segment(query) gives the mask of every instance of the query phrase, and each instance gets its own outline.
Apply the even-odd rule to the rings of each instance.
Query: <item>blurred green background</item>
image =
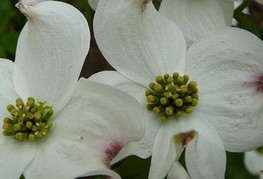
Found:
[[[26,17],[21,14],[15,7],[17,1],[5,0],[1,0],[0,3],[0,58],[5,58],[14,60],[17,40],[20,32],[26,22]],[[263,17],[263,7],[259,4],[253,1],[249,6],[249,14],[242,13],[241,9],[235,10],[234,17],[238,22],[238,26],[251,32],[258,36],[259,38],[263,39],[263,23],[262,25]],[[145,160],[132,156],[111,167],[121,175],[123,179],[147,179],[150,163],[150,159]],[[90,51],[88,55],[81,74],[82,77],[87,77],[99,71],[113,69],[104,59],[96,45],[93,35],[92,36]],[[258,178],[258,176],[254,176],[248,173],[243,162],[244,153],[231,153],[227,152],[227,162],[226,179],[251,179]],[[66,2],[78,8],[84,15],[89,23],[91,30],[92,28],[92,20],[94,15],[94,11],[90,7],[87,0],[63,0]],[[157,8],[162,0],[153,0]],[[91,178],[106,178],[98,176],[99,177],[88,177]],[[184,163],[184,159],[180,158],[181,163]]]

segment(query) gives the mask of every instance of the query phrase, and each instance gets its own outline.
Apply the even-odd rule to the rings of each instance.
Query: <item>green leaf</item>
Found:
[[[148,176],[150,165],[151,160],[150,158],[146,159],[141,159],[132,155],[121,162],[114,170],[118,173],[119,173],[122,178],[127,179],[143,179],[148,178]]]
[[[160,4],[161,4],[161,0],[153,0],[153,3],[156,9],[159,10]]]
[[[237,13],[239,14],[235,14],[234,17],[238,22],[240,27],[244,29],[249,31],[254,34],[260,38],[261,38],[261,33],[259,28],[255,21],[250,15],[242,13]]]
[[[7,28],[9,21],[14,14],[13,13],[10,2],[9,0],[1,0],[0,3],[0,18],[1,16],[0,21],[0,33],[1,33]]]
[[[243,161],[244,159],[244,153],[235,153],[227,152],[227,167],[226,171],[225,176],[226,179],[257,179],[260,177],[252,175],[247,171],[247,170],[245,166]]]
[[[7,58],[7,55],[5,51],[3,46],[0,44],[0,58]]]
[[[11,54],[15,54],[17,40],[18,40],[19,33],[17,32],[10,32],[8,33],[1,34],[0,39],[0,45],[5,48],[4,49],[7,53]]]

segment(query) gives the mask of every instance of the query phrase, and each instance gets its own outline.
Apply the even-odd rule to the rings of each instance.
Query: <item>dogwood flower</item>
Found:
[[[88,0],[88,2],[91,8],[95,11],[97,7],[98,3],[99,0]]]
[[[39,3],[41,3],[47,1],[51,1],[49,0],[21,0],[18,2],[25,4],[23,5],[33,6]]]
[[[258,175],[260,176],[260,179],[262,179],[263,177],[263,162],[262,147],[256,150],[250,151],[245,153],[244,158],[244,162],[246,167],[251,174]]]
[[[94,33],[99,47],[106,59],[117,71],[108,71],[97,73],[90,78],[96,81],[114,86],[135,97],[145,110],[146,122],[146,134],[140,142],[134,142],[127,145],[113,162],[117,161],[129,154],[136,155],[145,158],[152,155],[149,179],[160,179],[165,177],[170,170],[168,177],[175,178],[176,172],[185,177],[186,172],[182,166],[177,162],[184,149],[187,171],[191,178],[224,178],[226,163],[225,150],[236,152],[248,151],[261,145],[263,141],[262,134],[263,123],[261,116],[263,104],[261,99],[263,94],[262,80],[263,76],[263,45],[260,39],[250,33],[240,29],[232,28],[226,28],[213,33],[209,33],[193,45],[186,52],[186,43],[182,33],[173,22],[162,17],[155,9],[151,2],[140,0],[100,0],[94,17]]]
[[[163,0],[160,6],[159,11],[163,16],[174,21],[184,33],[188,47],[199,38],[204,35],[209,31],[228,26],[230,27],[232,23],[233,13],[234,9],[233,0],[210,0],[198,1],[186,0],[182,1],[178,0]]]
[[[61,178],[75,178],[79,176],[100,175],[108,175],[114,178],[120,178],[116,173],[110,170],[111,159],[119,152],[127,142],[139,140],[143,134],[143,111],[136,100],[121,91],[108,86],[82,79],[78,82],[80,72],[89,48],[90,38],[89,28],[86,19],[78,10],[71,6],[61,2],[49,1],[40,3],[34,6],[29,6],[19,3],[15,6],[29,19],[21,33],[18,41],[15,62],[5,59],[0,59],[0,114],[3,130],[0,136],[0,155],[1,159],[0,170],[0,178],[19,178],[22,173],[27,179],[44,178],[54,179]],[[134,119],[134,113],[139,115]]]
[[[187,0],[183,1],[177,0],[162,0],[162,2],[159,11],[165,17],[169,19],[174,21],[182,30],[185,36],[188,48],[195,41],[199,38],[203,36],[208,32],[212,30],[215,30],[219,28],[230,27],[233,23],[233,25],[237,25],[236,19],[233,19],[233,15],[234,9],[238,7],[242,2],[242,0],[213,0],[197,1]],[[245,13],[249,13],[247,8],[243,10]],[[262,0],[257,0],[257,2],[262,3]]]

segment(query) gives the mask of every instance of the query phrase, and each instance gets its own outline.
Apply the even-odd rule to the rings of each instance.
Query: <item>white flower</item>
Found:
[[[123,92],[108,86],[82,79],[78,83],[78,77],[89,48],[90,38],[89,28],[85,18],[78,10],[71,6],[62,2],[48,1],[30,7],[18,2],[17,7],[27,16],[28,20],[21,33],[18,41],[15,64],[8,60],[0,59],[0,116],[4,121],[3,125],[5,135],[14,135],[15,140],[10,136],[0,135],[0,155],[1,159],[0,170],[0,178],[19,178],[22,173],[28,179],[45,178],[52,179],[63,178],[63,179],[89,175],[108,175],[114,178],[120,178],[116,173],[110,170],[111,159],[118,153],[127,142],[139,140],[143,134],[143,111],[136,100]],[[30,101],[25,104],[27,97]],[[47,109],[42,108],[45,103]],[[51,119],[47,118],[54,113]],[[134,117],[134,113],[140,115]]]
[[[178,0],[162,0],[162,2],[159,11],[163,16],[174,21],[184,33],[188,47],[199,38],[204,35],[208,32],[219,28],[223,28],[227,26],[231,26],[232,22],[233,15],[234,9],[233,0],[208,0],[198,1],[186,0],[182,1]]]
[[[260,179],[262,179],[263,177],[263,160],[262,149],[261,147],[261,151],[253,150],[254,151],[245,152],[244,158],[244,162],[246,167],[251,174],[258,175],[260,176]]]
[[[51,1],[49,0],[21,0],[18,2],[25,4],[23,5],[33,6],[39,3],[41,3],[47,1]]]
[[[215,30],[220,28],[229,27],[233,24],[233,25],[237,25],[237,21],[233,17],[234,9],[238,7],[242,2],[242,0],[210,0],[198,1],[186,0],[182,1],[178,0],[162,0],[162,2],[159,11],[163,16],[175,22],[182,30],[185,36],[188,47],[199,38],[203,36],[208,32],[212,30]],[[248,13],[248,7],[243,10],[244,13]],[[261,0],[256,0],[261,4],[263,1]]]
[[[263,121],[261,116],[263,104],[261,99],[263,95],[262,79],[263,75],[263,45],[260,39],[249,33],[240,29],[232,28],[226,28],[207,35],[194,44],[186,51],[186,44],[182,33],[173,22],[162,18],[151,3],[145,4],[144,0],[100,0],[95,14],[94,25],[95,36],[100,49],[107,60],[117,71],[102,72],[94,75],[91,79],[117,87],[135,97],[145,110],[146,122],[146,134],[140,142],[135,142],[127,145],[114,161],[115,162],[129,154],[133,154],[144,158],[152,156],[149,179],[160,179],[165,177],[172,167],[169,177],[174,175],[174,170],[178,170],[180,174],[185,175],[180,165],[175,164],[185,147],[185,157],[187,169],[191,178],[224,178],[226,162],[225,150],[236,152],[248,151],[261,145],[263,141],[262,134]],[[178,71],[180,75],[188,74],[191,80],[196,81],[199,89],[199,100],[197,106],[192,108],[192,114],[183,114],[181,118],[167,117],[169,121],[161,122],[160,117],[153,113],[146,110],[147,101],[144,93],[149,83],[154,81],[157,75],[172,74]],[[180,109],[171,104],[175,112]],[[166,115],[173,112],[172,109],[168,109]],[[174,98],[167,97],[171,103]],[[164,109],[168,106],[160,105]],[[171,88],[167,86],[167,91]]]
[[[97,7],[98,3],[99,0],[88,0],[88,2],[91,8],[95,11]]]
[[[178,162],[175,162],[173,166],[167,176],[167,179],[190,179],[189,175],[188,174],[185,170],[183,166]]]

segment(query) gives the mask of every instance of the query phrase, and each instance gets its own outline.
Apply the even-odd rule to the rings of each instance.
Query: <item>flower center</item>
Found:
[[[190,114],[195,106],[197,105],[198,101],[198,92],[197,83],[193,81],[189,81],[189,76],[187,75],[181,76],[176,72],[171,76],[168,73],[163,76],[156,76],[156,83],[150,83],[148,88],[151,88],[146,90],[145,93],[148,103],[146,107],[149,111],[152,111],[158,115],[162,121],[167,121],[169,117],[173,116],[176,118],[180,118],[182,115],[182,113]]]
[[[51,106],[46,105],[46,104],[47,103],[36,100],[32,97],[29,97],[27,100],[26,105],[21,98],[17,98],[16,101],[16,108],[14,105],[10,104],[7,106],[7,110],[11,113],[11,117],[5,117],[3,121],[3,135],[8,136],[13,136],[14,139],[20,141],[26,141],[24,140],[34,141],[35,139],[39,139],[46,135],[49,131],[52,126],[51,116],[52,116],[54,112]]]

